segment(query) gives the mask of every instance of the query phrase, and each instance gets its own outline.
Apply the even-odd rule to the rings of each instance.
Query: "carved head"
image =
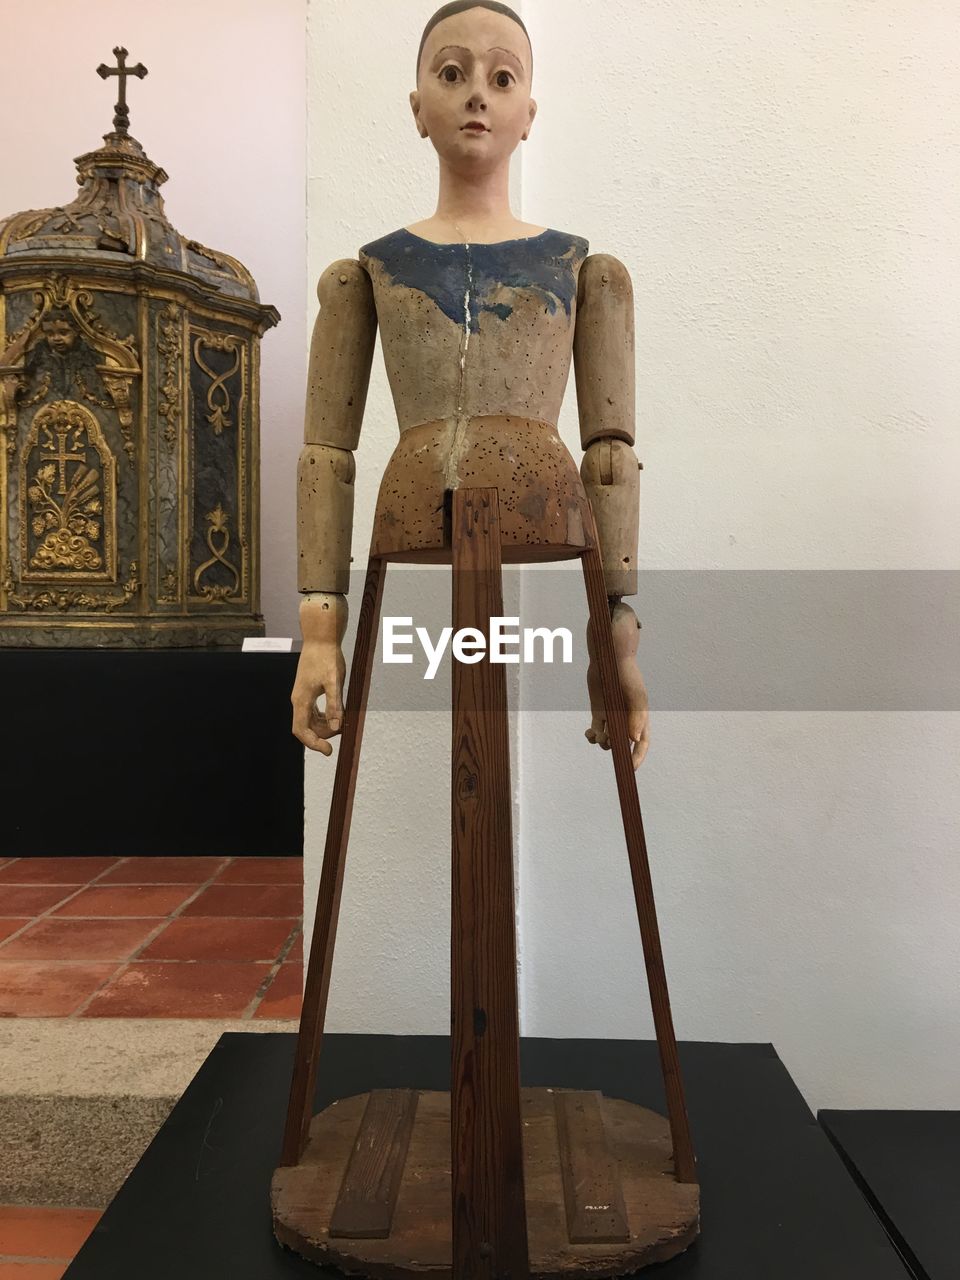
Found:
[[[505,5],[489,0],[457,0],[437,11],[425,29],[419,52],[416,89],[409,98],[420,137],[429,138],[442,161],[458,172],[477,174],[492,172],[508,164],[511,154],[528,135],[538,108],[531,96],[532,74],[532,47],[522,20]]]
[[[61,308],[54,308],[45,313],[41,322],[41,331],[44,339],[52,351],[61,356],[70,352],[76,343],[78,335],[75,323],[69,311]]]

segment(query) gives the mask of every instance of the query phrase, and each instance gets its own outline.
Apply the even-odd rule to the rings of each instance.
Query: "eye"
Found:
[[[514,81],[513,75],[509,71],[501,70],[496,73],[495,80],[497,87],[504,89],[509,88]]]
[[[447,64],[440,70],[440,78],[448,83],[452,84],[457,82],[461,76],[460,68],[453,64]]]

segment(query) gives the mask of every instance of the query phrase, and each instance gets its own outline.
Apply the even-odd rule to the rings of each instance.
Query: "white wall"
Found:
[[[637,299],[638,455],[642,460],[641,584],[644,569],[956,569],[960,536],[960,362],[960,124],[954,92],[960,70],[960,10],[950,2],[751,0],[706,6],[669,0],[609,0],[592,7],[589,40],[570,47],[584,8],[571,0],[531,0],[526,9],[538,57],[539,149],[525,157],[524,216],[577,230],[630,266]],[[684,1038],[773,1040],[811,1102],[835,1106],[956,1106],[960,1103],[958,959],[960,715],[932,712],[654,711],[650,756],[639,774],[678,1033]],[[649,1035],[643,973],[609,763],[582,750],[582,715],[525,714],[521,734],[523,1005],[529,1034]],[[657,633],[641,588],[636,607],[649,636],[640,657],[656,708],[659,672],[642,661]],[[563,424],[571,448],[578,439],[571,397]],[[677,590],[698,590],[698,577],[677,577]],[[562,844],[555,813],[565,792]],[[863,645],[853,617],[849,642]]]
[[[644,461],[641,558],[644,570],[907,570],[955,568],[959,537],[960,125],[954,94],[960,68],[960,12],[950,0],[727,0],[706,6],[686,0],[526,0],[521,9],[533,33],[540,116],[523,156],[514,209],[528,220],[577,232],[628,263],[637,297],[638,456]],[[683,1038],[773,1040],[813,1105],[957,1107],[960,801],[960,718],[955,711],[836,709],[800,688],[799,709],[737,710],[736,691],[709,687],[684,710],[655,709],[668,675],[642,589],[636,602],[652,667],[642,661],[655,710],[651,752],[639,775],[678,1032]],[[528,1035],[650,1035],[641,957],[609,757],[585,745],[579,700],[580,672],[566,672],[546,695],[528,675],[520,688],[534,707],[515,717],[523,1022]],[[447,712],[372,711],[360,772],[330,1019],[337,1029],[443,1032],[447,1024],[449,873]],[[333,6],[313,0],[310,7],[309,275],[373,237],[431,212],[436,188],[432,155],[414,133],[405,107],[420,26],[435,4]],[[363,563],[379,475],[397,435],[379,355],[359,455],[355,558]],[[333,762],[308,759],[309,896],[317,882]],[[560,584],[577,634],[586,614],[576,582],[528,576],[521,596],[526,617]],[[676,590],[697,616],[697,574],[676,575]],[[572,450],[579,447],[571,387],[561,427]],[[384,611],[413,613],[394,576]],[[864,638],[853,615],[846,638],[855,654]]]
[[[132,134],[171,177],[162,189],[171,222],[184,234],[238,257],[255,275],[262,299],[280,310],[281,323],[262,342],[262,605],[269,634],[296,635],[294,475],[302,437],[306,321],[303,298],[306,247],[304,185],[306,0],[209,0],[138,6],[119,0],[97,0],[96,4],[68,7],[56,0],[33,0],[28,4],[4,4],[2,19],[3,74],[0,78],[3,159],[0,174],[0,215],[69,202],[76,190],[74,157],[101,145],[100,137],[111,129],[117,82],[100,80],[95,70],[102,61],[114,66],[112,50],[119,43],[130,51],[129,63],[143,62],[150,72],[145,80],[127,82]]]

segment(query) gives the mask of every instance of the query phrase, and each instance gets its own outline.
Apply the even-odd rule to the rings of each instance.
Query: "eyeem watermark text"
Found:
[[[411,631],[413,617],[389,616],[383,618],[383,659],[386,664],[413,664],[413,653],[404,651],[418,639],[426,661],[424,680],[433,680],[449,644],[455,660],[470,664],[480,662],[486,655],[492,663],[553,663],[555,646],[559,641],[561,654],[559,662],[572,663],[572,635],[569,628],[519,627],[519,617],[491,616],[489,637],[477,628],[463,627],[454,634],[452,626],[443,627],[438,640],[434,643],[425,627],[418,626]]]

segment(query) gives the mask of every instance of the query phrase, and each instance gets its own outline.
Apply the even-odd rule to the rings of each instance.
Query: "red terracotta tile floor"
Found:
[[[100,1210],[82,1209],[29,1208],[18,1206],[0,1206],[0,1280],[60,1280],[69,1264],[101,1217]]]
[[[298,1018],[302,980],[302,860],[298,858],[0,858],[0,1017]],[[0,1243],[0,1280],[6,1280],[4,1255],[15,1256]],[[26,1271],[27,1280],[44,1280],[40,1272]]]

